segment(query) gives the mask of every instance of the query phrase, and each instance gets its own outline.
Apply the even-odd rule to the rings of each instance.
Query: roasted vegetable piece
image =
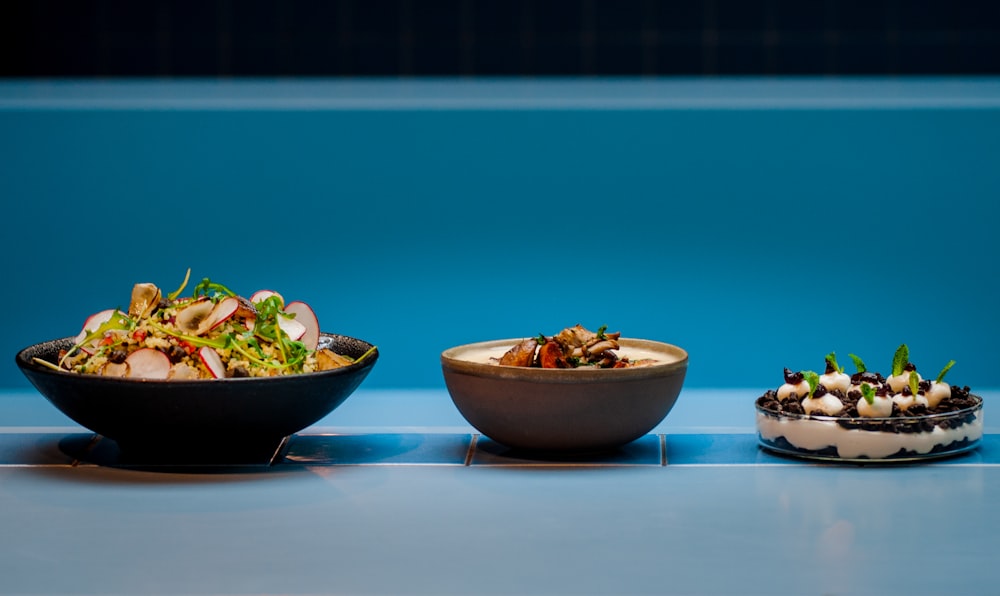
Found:
[[[351,365],[354,361],[349,358],[324,348],[320,350],[316,353],[317,366],[317,370],[328,370],[345,366]]]
[[[539,348],[538,357],[540,368],[568,368],[569,364],[564,356],[561,346],[555,342],[547,342]]]
[[[503,365],[526,367],[532,366],[535,356],[535,351],[539,342],[534,338],[530,338],[524,340],[513,347],[502,356],[499,363]]]
[[[631,360],[627,357],[620,357],[615,351],[620,349],[620,332],[606,333],[606,326],[601,326],[596,333],[578,324],[572,327],[565,328],[554,336],[539,335],[535,337],[523,340],[511,348],[498,359],[494,359],[498,364],[512,366],[547,368],[574,368],[585,367],[608,368],[623,368],[635,366],[646,366],[657,363],[654,359]]]

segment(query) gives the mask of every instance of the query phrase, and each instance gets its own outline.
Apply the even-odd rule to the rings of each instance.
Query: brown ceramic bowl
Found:
[[[676,402],[687,371],[688,353],[677,346],[649,340],[621,338],[619,354],[652,357],[662,362],[649,366],[615,369],[547,369],[506,366],[492,362],[521,339],[496,340],[453,347],[442,353],[441,360],[445,382],[454,404],[467,421],[484,435],[510,448],[539,451],[599,451],[620,447],[645,435],[663,420]]]

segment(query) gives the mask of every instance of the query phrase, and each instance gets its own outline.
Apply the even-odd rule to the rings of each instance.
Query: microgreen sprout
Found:
[[[892,363],[892,375],[897,376],[901,375],[905,369],[906,366],[909,362],[909,356],[907,344],[901,344],[897,349],[894,355]]]
[[[546,337],[543,333],[539,333],[535,338],[536,342],[540,345],[544,345],[547,341]]]
[[[606,335],[607,325],[603,325],[601,326],[600,326],[596,333],[596,337],[601,340],[602,340],[606,339]]]
[[[861,383],[861,390],[862,396],[869,405],[873,405],[876,393],[873,387],[867,383]]]
[[[937,383],[941,383],[947,373],[955,363],[955,360],[950,360],[940,372],[937,377],[936,380]]]
[[[254,335],[262,339],[270,341],[275,344],[285,365],[290,366],[298,363],[305,359],[308,350],[302,342],[291,340],[279,325],[279,317],[289,316],[281,311],[282,301],[278,296],[272,295],[257,303],[256,304],[257,315],[253,331]]]
[[[352,362],[356,363],[361,361],[376,351],[377,347],[378,346],[372,346],[371,348],[359,357]]]
[[[856,367],[858,373],[863,373],[867,371],[867,369],[862,359],[854,354],[849,354],[849,356],[853,361]]]
[[[34,363],[57,371],[65,372],[65,370],[58,365],[38,357],[33,357],[32,360]]]
[[[219,349],[224,349],[228,347],[228,336],[221,336],[211,339],[197,336],[182,334],[168,329],[150,320],[147,324],[168,336],[172,336],[187,342],[196,347],[207,346]]]
[[[814,393],[819,385],[819,375],[813,371],[802,371],[802,375],[807,382],[809,386],[809,392],[808,396],[811,398],[813,397]]]
[[[236,296],[236,294],[223,285],[212,281],[206,277],[200,283],[195,286],[193,293],[193,297],[206,296],[212,298],[216,298],[228,296]]]
[[[167,295],[167,299],[172,302],[178,298],[188,284],[190,277],[191,270],[189,267],[186,272],[185,277],[178,289],[171,293]]]
[[[231,348],[245,357],[252,362],[260,366],[279,369],[294,365],[302,360],[298,360],[289,361],[283,351],[282,353],[285,357],[283,362],[278,362],[267,360],[262,357],[258,357],[248,351],[246,346],[234,341],[229,344]]]

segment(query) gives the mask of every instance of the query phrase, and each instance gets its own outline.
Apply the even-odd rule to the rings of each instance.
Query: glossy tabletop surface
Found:
[[[1000,581],[993,546],[1000,520],[995,505],[1000,483],[1000,429],[986,417],[986,436],[976,452],[920,465],[872,466],[818,464],[772,456],[758,449],[752,421],[753,390],[685,390],[672,414],[649,435],[613,453],[561,459],[516,455],[480,435],[463,421],[444,391],[360,391],[330,416],[291,438],[275,460],[195,467],[120,461],[115,445],[71,423],[33,391],[7,391],[0,399],[0,524],[6,536],[0,566],[0,591],[5,593],[74,594],[661,594],[986,594]],[[982,392],[989,405],[999,391]]]

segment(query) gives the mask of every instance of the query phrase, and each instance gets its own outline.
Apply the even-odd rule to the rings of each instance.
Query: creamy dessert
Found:
[[[826,355],[824,373],[784,370],[784,383],[756,399],[756,419],[759,443],[768,450],[807,458],[855,461],[901,461],[948,456],[971,450],[978,446],[983,434],[982,398],[970,393],[970,388],[949,384],[943,379],[955,362],[951,360],[933,380],[924,379],[910,360],[908,347],[904,344],[895,351],[889,376],[869,371],[861,359],[852,354],[857,371],[849,376],[838,363],[834,353]]]

